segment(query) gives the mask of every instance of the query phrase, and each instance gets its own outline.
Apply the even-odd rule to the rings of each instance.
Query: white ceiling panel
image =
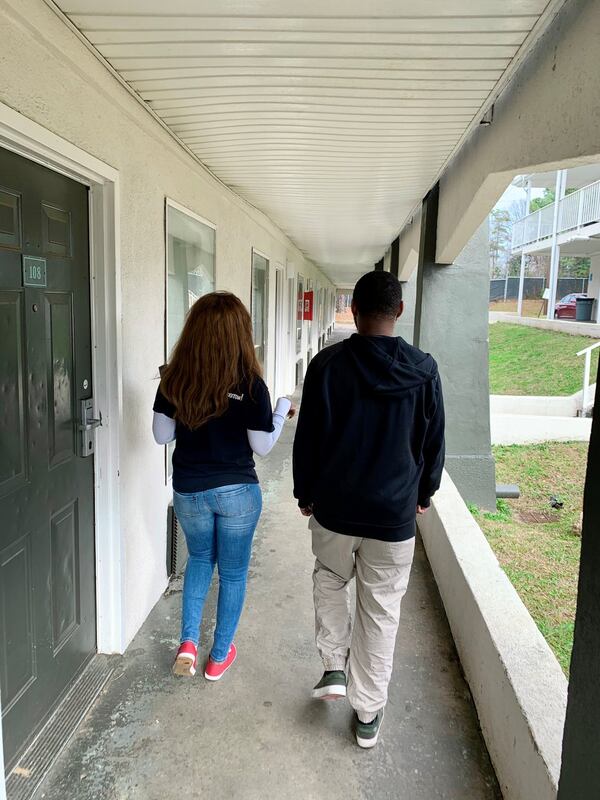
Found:
[[[267,214],[337,283],[349,284],[378,260],[491,98],[548,15],[549,0],[370,0],[176,0],[57,0],[61,10],[157,116],[218,177]]]

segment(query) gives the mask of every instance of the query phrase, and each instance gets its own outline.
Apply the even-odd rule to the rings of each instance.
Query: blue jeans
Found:
[[[253,537],[262,509],[262,494],[258,484],[236,484],[191,494],[174,493],[174,509],[185,535],[189,552],[184,581],[181,642],[190,641],[197,645],[205,600],[210,586],[215,565],[219,568],[219,585],[216,625],[211,657],[217,663],[226,659],[237,628],[243,607]]]

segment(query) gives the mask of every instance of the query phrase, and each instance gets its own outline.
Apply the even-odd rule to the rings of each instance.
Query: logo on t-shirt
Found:
[[[243,401],[244,396],[242,393],[241,395],[233,393],[228,393],[228,398],[231,399],[239,401]]]

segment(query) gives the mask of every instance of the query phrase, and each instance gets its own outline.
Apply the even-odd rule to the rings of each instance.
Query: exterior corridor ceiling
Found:
[[[549,0],[248,0],[64,0],[57,5],[106,60],[191,151],[225,183],[274,220],[338,285],[350,284],[377,261],[430,186],[471,124],[481,119],[481,110],[542,23]]]

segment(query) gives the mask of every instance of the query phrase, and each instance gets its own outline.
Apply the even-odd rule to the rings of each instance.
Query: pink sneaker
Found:
[[[218,681],[234,662],[237,656],[237,651],[235,646],[232,642],[227,657],[224,662],[214,662],[210,656],[205,669],[205,679],[212,681]]]
[[[194,676],[196,672],[197,654],[197,647],[192,641],[185,641],[180,645],[173,667],[173,673],[178,676],[183,676],[190,677]]]

